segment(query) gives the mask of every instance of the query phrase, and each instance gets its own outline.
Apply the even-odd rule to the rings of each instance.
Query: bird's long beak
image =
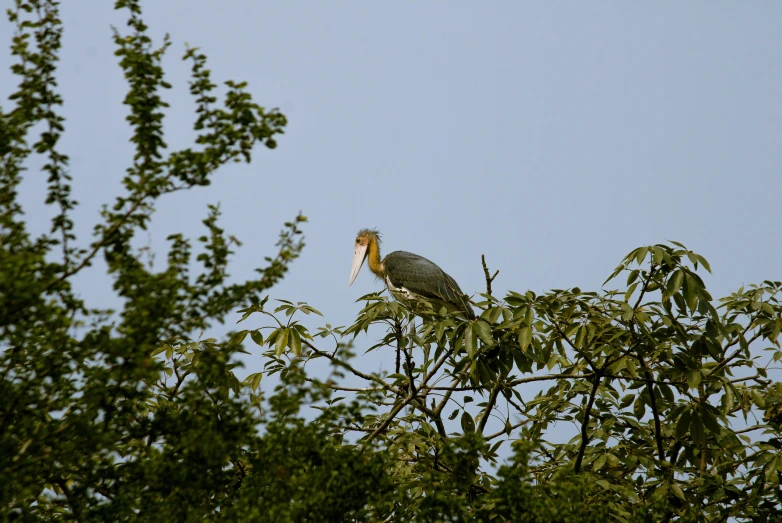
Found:
[[[367,249],[368,245],[361,245],[357,243],[355,247],[349,284],[350,287],[354,281],[359,273],[364,261],[366,254]]]

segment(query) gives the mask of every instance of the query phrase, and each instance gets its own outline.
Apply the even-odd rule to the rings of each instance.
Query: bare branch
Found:
[[[482,254],[481,257],[482,265],[485,276],[487,294],[492,297],[492,285],[491,287],[493,281],[497,276],[500,271],[498,270],[491,276],[485,260],[485,255]]]
[[[478,426],[478,432],[482,434],[490,415],[493,408],[497,398],[498,394],[502,388],[502,382],[499,378],[496,384],[495,384],[490,393],[489,398],[481,419]]]
[[[503,429],[495,433],[485,437],[485,441],[490,441],[508,432],[507,428],[503,428]],[[510,426],[510,432],[518,428],[528,422],[528,418],[518,422]]]
[[[321,356],[325,357],[332,361],[335,365],[339,366],[349,371],[355,375],[364,379],[378,384],[384,389],[397,394],[401,392],[397,390],[378,377],[366,374],[356,369],[349,364],[341,360],[326,352],[322,351],[306,340],[302,338],[302,343],[309,348]]]

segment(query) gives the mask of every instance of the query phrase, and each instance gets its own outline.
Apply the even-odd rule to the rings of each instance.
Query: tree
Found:
[[[545,489],[563,487],[563,479],[577,477],[587,480],[576,491],[582,514],[608,509],[613,520],[628,521],[641,517],[653,520],[767,520],[778,514],[782,500],[779,398],[782,384],[768,379],[768,370],[782,358],[778,340],[782,322],[782,308],[778,300],[782,283],[767,281],[721,299],[716,307],[697,270],[710,268],[707,260],[678,243],[635,248],[606,280],[627,274],[625,289],[604,291],[554,290],[544,295],[510,292],[503,301],[492,296],[489,272],[478,321],[458,321],[443,310],[424,315],[419,326],[405,307],[374,293],[361,298],[366,303],[356,322],[347,328],[323,328],[316,336],[335,336],[335,346],[326,348],[295,320],[297,312],[311,312],[307,305],[284,302],[274,313],[285,313],[282,319],[265,310],[264,303],[248,308],[244,314],[262,313],[275,319],[265,340],[258,330],[249,331],[257,343],[268,345],[266,373],[301,373],[306,379],[338,394],[352,394],[380,410],[333,427],[335,438],[357,433],[357,446],[389,452],[398,463],[392,473],[397,483],[425,492],[437,482],[432,473],[465,478],[461,486],[467,497],[481,502],[459,509],[473,517],[520,519],[508,485],[527,469],[539,487],[531,498],[558,499]],[[368,351],[392,347],[402,358],[401,372],[384,376],[366,373],[351,365],[351,345],[338,340],[354,338],[374,325],[386,325],[387,335]],[[498,478],[480,468],[478,458],[494,463],[503,440],[526,442],[510,465],[501,466]],[[475,459],[467,473],[440,457],[465,441],[471,441]],[[335,374],[325,381],[305,376],[306,364],[321,357],[331,361]],[[547,435],[557,422],[569,422],[579,428],[568,442],[550,441]],[[429,496],[394,505],[402,520],[414,519]],[[548,382],[552,385],[532,398],[522,396],[517,387],[529,382]],[[341,387],[345,374],[365,381],[364,387]],[[488,430],[489,417],[499,418],[500,430]],[[768,345],[766,357],[752,350],[760,343]],[[476,394],[483,400],[471,408]],[[447,423],[459,417],[460,427]]]
[[[308,304],[282,300],[272,309],[267,293],[301,251],[300,215],[284,226],[276,254],[253,280],[232,284],[226,271],[237,241],[218,226],[219,208],[210,206],[194,261],[192,242],[180,234],[171,236],[166,266],[158,271],[146,264],[132,242],[169,193],[206,186],[224,163],[248,160],[255,144],[273,148],[286,123],[283,115],[255,104],[243,83],[225,81],[226,95],[219,101],[203,54],[188,48],[183,58],[193,63],[190,90],[197,103],[194,125],[197,137],[191,148],[167,152],[162,127],[166,83],[160,61],[170,44],[153,47],[137,1],[118,1],[115,6],[128,14],[128,33],[114,32],[117,55],[128,82],[127,104],[136,155],[124,179],[125,193],[104,209],[90,244],[80,244],[75,232],[68,157],[57,149],[64,126],[55,76],[62,29],[56,1],[17,0],[8,17],[16,29],[12,47],[19,84],[0,120],[0,374],[0,512],[5,520],[148,521],[412,521],[768,521],[782,510],[782,385],[768,377],[782,356],[778,340],[782,327],[781,282],[767,281],[714,301],[698,273],[710,264],[678,242],[632,250],[606,282],[627,276],[621,289],[586,292],[576,288],[543,293],[511,292],[501,299],[492,295],[492,277],[484,262],[487,291],[478,298],[479,318],[468,322],[437,309],[412,312],[379,292],[362,297],[363,308],[352,326],[308,329],[300,319],[321,314]],[[15,191],[34,155],[42,159],[49,180],[45,201],[57,210],[48,235],[30,237]],[[124,304],[118,312],[83,302],[73,280],[101,256]],[[386,352],[397,368],[386,374],[363,371],[354,355],[359,350]],[[263,353],[264,371],[239,378],[237,352]],[[218,338],[199,339],[200,332],[235,316],[243,329]],[[568,441],[553,438],[553,425],[573,427]],[[542,387],[533,397],[521,389],[531,383]]]
[[[0,398],[0,506],[16,517],[49,519],[65,512],[76,520],[127,517],[165,489],[198,503],[187,509],[197,512],[203,503],[221,503],[214,487],[233,473],[221,473],[222,460],[255,432],[242,404],[227,400],[224,414],[206,405],[228,396],[221,379],[231,366],[230,356],[237,348],[228,342],[213,343],[194,360],[174,388],[156,386],[162,368],[150,354],[163,340],[195,338],[233,309],[256,302],[286,271],[303,246],[298,225],[305,220],[301,215],[285,225],[274,257],[249,281],[229,284],[227,265],[237,242],[218,226],[219,208],[210,206],[195,261],[192,242],[181,235],[171,235],[166,267],[155,272],[132,246],[135,235],[149,225],[153,209],[169,194],[208,185],[222,164],[249,160],[256,143],[273,149],[287,121],[283,115],[255,104],[243,83],[225,82],[225,96],[219,101],[203,54],[189,48],[182,58],[193,64],[189,89],[197,105],[193,126],[197,136],[191,147],[167,153],[163,133],[164,90],[168,89],[160,62],[170,42],[154,48],[136,1],[118,1],[115,7],[128,13],[128,32],[115,31],[116,54],[129,86],[125,101],[136,154],[123,179],[125,192],[104,208],[91,244],[77,243],[71,213],[76,204],[71,193],[69,159],[57,146],[64,129],[55,74],[62,31],[57,1],[19,1],[7,13],[15,29],[11,49],[16,62],[11,69],[19,83],[0,119],[0,313]],[[33,239],[28,231],[15,192],[33,155],[49,178],[44,202],[57,210],[49,233]],[[101,256],[124,303],[120,311],[97,308],[79,298],[71,282]],[[194,261],[202,268],[191,276]],[[186,383],[187,374],[199,377]],[[188,482],[181,490],[177,481]]]

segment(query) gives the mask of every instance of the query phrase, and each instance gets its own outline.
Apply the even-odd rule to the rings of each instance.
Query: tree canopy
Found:
[[[465,321],[442,310],[409,310],[383,293],[365,295],[353,325],[306,327],[320,312],[306,303],[270,299],[269,293],[301,251],[303,214],[284,224],[275,250],[249,280],[236,283],[227,270],[240,242],[219,226],[219,206],[209,206],[199,239],[173,234],[163,267],[147,264],[135,241],[171,193],[208,186],[225,163],[250,161],[258,145],[273,149],[287,122],[283,114],[257,104],[244,82],[213,80],[204,53],[188,47],[181,58],[192,65],[189,88],[196,105],[193,144],[169,151],[163,129],[168,88],[161,62],[171,42],[153,43],[137,0],[118,0],[115,7],[127,15],[127,26],[114,32],[116,55],[127,82],[126,104],[134,151],[132,164],[124,167],[123,192],[105,204],[90,240],[76,233],[69,158],[58,143],[65,130],[57,84],[57,65],[63,31],[57,1],[17,0],[8,11],[16,87],[0,117],[0,508],[3,520],[146,521],[769,521],[782,511],[782,384],[769,373],[779,365],[782,282],[766,280],[715,300],[699,275],[711,269],[706,259],[677,242],[640,247],[627,254],[600,290],[556,289],[540,294],[523,291],[494,296],[491,273],[485,263],[486,290],[472,297],[479,318]],[[43,201],[55,211],[49,232],[34,238],[19,202],[18,188],[33,165],[48,177]],[[98,269],[102,260],[122,306],[116,310],[81,299],[75,279],[85,271]],[[384,351],[394,372],[362,370],[357,352]],[[263,370],[244,375],[238,353],[260,359]],[[224,336],[203,339],[201,333],[225,322],[240,323]]]

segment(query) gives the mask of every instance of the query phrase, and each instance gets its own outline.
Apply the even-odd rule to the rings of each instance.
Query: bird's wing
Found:
[[[455,280],[434,263],[418,255],[402,251],[395,251],[387,256],[383,262],[386,275],[392,284],[396,287],[402,287],[425,298],[437,299],[452,303],[469,317],[474,319],[474,312],[470,306],[467,298],[461,290]]]

